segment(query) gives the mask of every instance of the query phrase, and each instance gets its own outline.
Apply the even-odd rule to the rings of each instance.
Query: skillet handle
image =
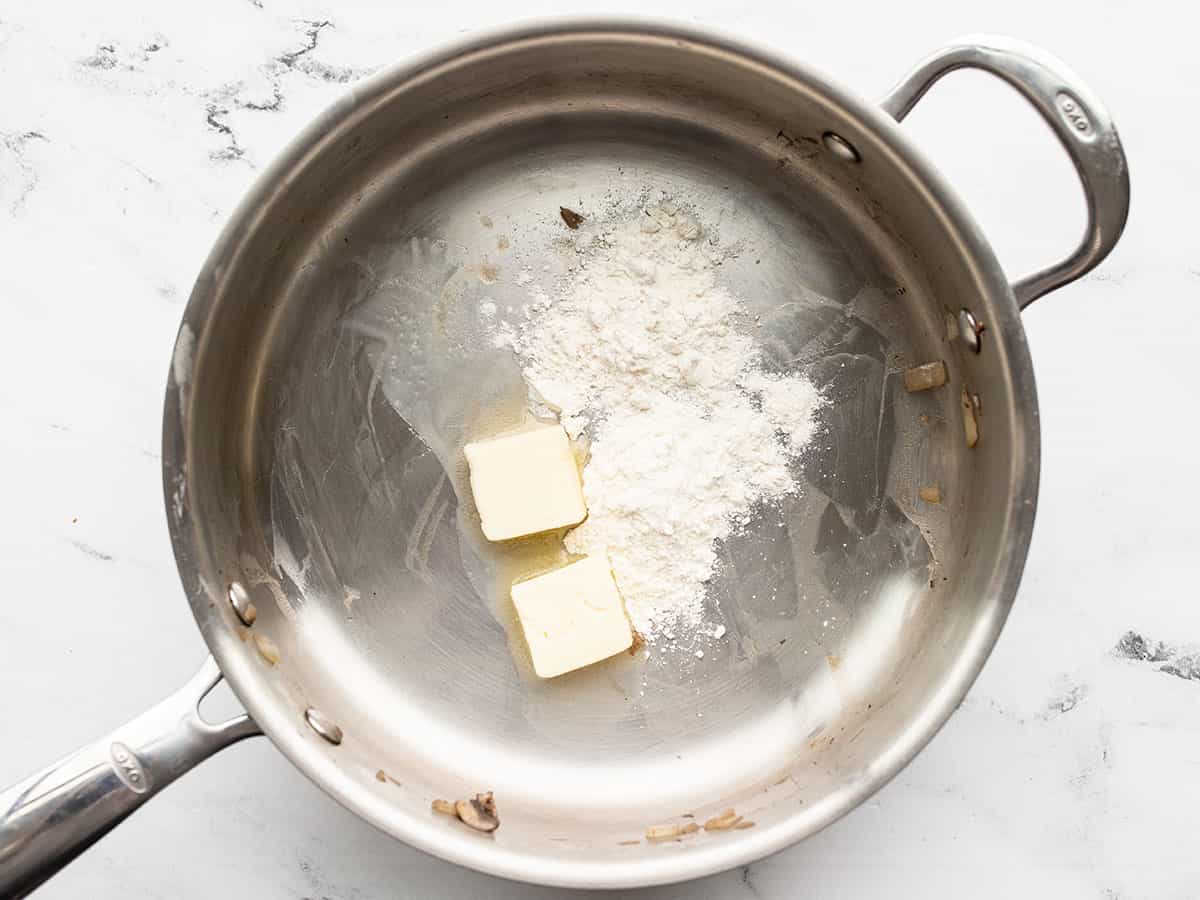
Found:
[[[1074,252],[1063,261],[1017,281],[1012,289],[1021,310],[1039,297],[1085,275],[1109,254],[1124,229],[1130,203],[1130,185],[1125,155],[1115,127],[1105,107],[1071,70],[1049,53],[1029,44],[1005,37],[972,35],[963,37],[923,61],[884,98],[881,106],[900,122],[936,81],[957,68],[975,68],[991,73],[1008,83],[1036,108],[1066,150],[1080,178],[1087,203],[1088,220],[1084,238]]]
[[[176,778],[217,751],[241,739],[261,733],[247,714],[214,726],[200,718],[198,704],[220,680],[221,672],[210,655],[198,673],[179,691],[116,730],[0,793],[0,898],[25,897]]]

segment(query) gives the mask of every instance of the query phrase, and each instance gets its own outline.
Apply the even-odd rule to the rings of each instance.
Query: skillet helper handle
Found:
[[[1079,278],[1099,264],[1113,248],[1125,227],[1130,201],[1130,185],[1125,155],[1116,129],[1105,107],[1073,72],[1052,55],[1032,45],[1006,37],[973,35],[961,38],[923,61],[882,100],[882,108],[900,122],[939,78],[959,68],[975,68],[991,73],[1011,85],[1037,110],[1064,147],[1080,178],[1087,204],[1087,226],[1083,240],[1067,259],[1017,281],[1012,289],[1021,310],[1039,297]]]
[[[180,775],[224,747],[261,732],[247,714],[214,726],[201,719],[197,706],[222,676],[212,656],[182,689],[108,735],[0,793],[0,898],[25,897]]]

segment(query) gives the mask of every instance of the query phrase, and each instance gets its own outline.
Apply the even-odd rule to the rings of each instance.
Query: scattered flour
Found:
[[[744,398],[730,391],[710,395],[701,403],[643,392],[644,409],[612,409],[598,428],[584,476],[584,490],[590,517],[565,537],[569,552],[591,554],[607,551],[634,626],[650,640],[666,627],[686,632],[702,623],[704,586],[718,561],[716,541],[747,520],[753,502],[790,493],[793,487],[784,456],[770,423]]]
[[[816,428],[815,414],[824,402],[822,397],[808,381],[802,378],[782,376],[759,371],[745,373],[741,381],[743,387],[759,397],[761,409],[775,428],[786,436],[787,448],[790,455],[796,455],[803,451],[814,435]]]
[[[804,377],[763,373],[758,345],[747,329],[739,301],[717,283],[715,268],[721,260],[699,221],[664,201],[633,219],[581,238],[579,262],[554,297],[534,296],[525,325],[496,334],[497,343],[511,345],[519,354],[534,403],[555,411],[573,438],[587,430],[591,455],[583,475],[589,518],[565,537],[568,550],[577,553],[607,552],[633,624],[649,643],[714,629],[704,626],[705,585],[717,565],[717,543],[747,522],[756,506],[796,491],[788,459],[800,453],[813,433],[821,395]]]

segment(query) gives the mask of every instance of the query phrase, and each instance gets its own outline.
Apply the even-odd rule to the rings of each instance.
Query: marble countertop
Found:
[[[205,653],[177,580],[160,496],[160,404],[172,343],[192,280],[224,220],[257,173],[297,130],[357,78],[463,32],[547,11],[636,9],[732,31],[808,61],[868,96],[878,96],[919,57],[960,32],[997,31],[1037,42],[1066,59],[1110,106],[1128,150],[1135,199],[1126,237],[1102,270],[1036,304],[1025,314],[1041,397],[1044,455],[1037,528],[1017,605],[993,656],[957,715],[911,766],[863,807],[805,844],[748,867],[692,883],[638,893],[647,898],[937,897],[1190,898],[1200,893],[1200,655],[1200,607],[1196,588],[1199,488],[1193,477],[1200,251],[1192,208],[1200,175],[1194,107],[1200,62],[1192,44],[1196,14],[1153,2],[1092,5],[1013,1],[983,7],[945,0],[879,6],[660,0],[652,4],[447,1],[426,7],[323,0],[212,0],[204,5],[118,0],[105,3],[0,4],[0,308],[3,312],[0,556],[7,594],[0,606],[0,705],[4,717],[0,783],[13,781],[141,711],[187,679]],[[165,898],[562,897],[564,893],[503,882],[447,865],[390,840],[337,806],[261,740],[236,745],[166,791],[44,888],[44,898]],[[1068,163],[1034,114],[1004,85],[965,73],[940,85],[905,124],[961,191],[1014,275],[1064,254],[1082,229],[1082,202]]]

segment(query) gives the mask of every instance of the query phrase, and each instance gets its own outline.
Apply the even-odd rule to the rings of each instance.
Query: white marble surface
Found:
[[[1199,647],[1194,401],[1200,332],[1200,247],[1193,209],[1200,174],[1195,113],[1200,71],[1189,13],[1157,2],[1099,4],[914,2],[880,5],[655,1],[598,6],[668,15],[730,30],[806,59],[871,97],[879,94],[923,53],[962,31],[994,30],[1035,40],[1065,58],[1110,106],[1125,139],[1134,185],[1133,211],[1124,241],[1100,272],[1037,303],[1025,316],[1037,369],[1044,431],[1043,485],[1035,539],[1015,611],[991,661],[960,711],[920,758],[863,808],[805,844],[742,870],[644,894],[656,898],[928,897],[1189,898],[1200,895],[1200,673],[1194,660],[1132,661],[1113,651],[1130,629],[1184,654]],[[0,1],[0,498],[0,563],[6,594],[0,605],[0,783],[8,783],[138,712],[186,679],[205,652],[177,582],[162,509],[158,453],[162,391],[173,337],[193,278],[225,217],[263,164],[349,81],[469,29],[588,4],[446,0],[423,7],[324,0],[211,0],[200,5],[124,0],[95,3]],[[230,749],[164,793],[43,889],[45,898],[162,898],[561,897],[447,866],[390,840],[341,810],[258,739]],[[1082,223],[1081,203],[1068,165],[1032,113],[985,76],[960,75],[934,91],[907,125],[960,188],[1014,274],[1066,251]]]

